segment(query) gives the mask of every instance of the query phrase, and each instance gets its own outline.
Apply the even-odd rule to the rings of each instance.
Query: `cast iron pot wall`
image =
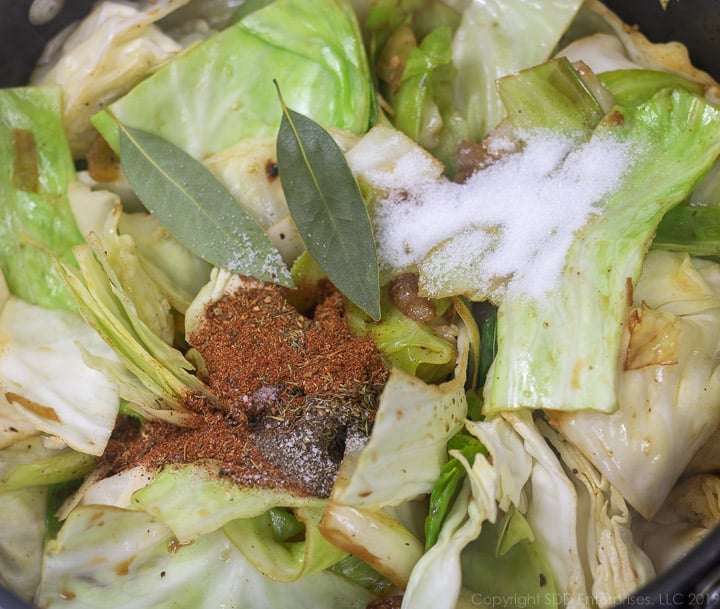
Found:
[[[686,45],[696,66],[711,73],[720,81],[720,0],[669,0],[664,10],[660,0],[605,0],[606,4],[628,23],[637,25],[653,41],[679,40]],[[635,594],[618,605],[617,609],[641,608],[646,609],[720,609],[720,527],[709,535],[684,558],[672,568]],[[27,15],[31,0],[0,0],[0,86],[17,86],[26,83],[33,67],[47,40],[73,20],[87,13],[95,0],[66,0],[58,16],[50,23],[37,27],[28,22]],[[31,607],[0,587],[0,609],[31,609]]]

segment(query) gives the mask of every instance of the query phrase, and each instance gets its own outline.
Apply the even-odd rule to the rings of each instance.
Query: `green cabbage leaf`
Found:
[[[200,461],[193,464],[172,466],[156,471],[140,466],[94,481],[83,489],[75,504],[94,505],[141,510],[164,522],[171,530],[180,543],[192,543],[204,535],[222,530],[253,566],[273,581],[292,582],[329,568],[347,557],[347,553],[330,544],[320,533],[319,524],[327,500],[299,495],[282,489],[256,488],[225,479],[220,474],[220,465],[213,461]]]
[[[288,106],[325,127],[335,127],[364,134],[374,119],[375,104],[369,70],[358,23],[350,3],[324,0],[310,4],[296,0],[277,0],[250,13],[229,27],[196,46],[142,82],[106,110],[94,116],[93,123],[115,150],[119,150],[116,124],[111,115],[128,126],[158,135],[198,159],[233,146],[245,139],[275,136],[280,124],[282,110],[273,81],[278,83]]]
[[[165,523],[145,512],[102,506],[81,506],[71,513],[55,539],[47,543],[41,580],[35,603],[46,608],[147,609],[207,609],[223,606],[231,606],[241,609],[290,606],[309,609],[363,609],[375,596],[368,590],[327,570],[307,576],[295,582],[276,582],[259,572],[220,529],[201,536],[188,543],[181,543]]]
[[[612,138],[632,144],[635,158],[615,192],[599,205],[598,214],[591,217],[568,251],[562,276],[557,286],[541,299],[519,293],[504,300],[499,310],[498,351],[485,392],[485,409],[490,413],[509,408],[590,409],[609,413],[617,409],[617,356],[628,309],[628,286],[637,283],[645,256],[662,214],[684,199],[709,169],[720,151],[720,110],[684,89],[664,89],[640,106],[614,109],[600,124],[593,134],[594,138]],[[666,171],[671,164],[675,171]]]
[[[496,81],[502,77],[544,62],[549,59],[564,32],[583,3],[577,0],[544,0],[531,4],[514,0],[493,0],[481,2],[471,2],[464,12],[452,42],[453,60],[458,73],[455,82],[455,103],[459,113],[467,123],[470,138],[478,141],[498,125],[505,116],[505,109],[496,88]]]
[[[347,553],[331,544],[320,532],[319,526],[324,507],[298,508],[291,512],[280,508],[273,508],[255,517],[234,519],[223,527],[225,534],[243,554],[260,572],[275,581],[292,582],[329,568],[347,557]],[[279,518],[292,521],[298,525],[299,535],[286,537],[278,534],[278,528],[275,524]]]
[[[253,565],[266,576],[275,581],[291,582],[328,568],[346,557],[347,553],[329,543],[320,533],[319,523],[327,500],[298,495],[288,490],[245,486],[223,478],[219,473],[219,465],[209,461],[182,466],[169,466],[157,473],[151,482],[133,494],[130,507],[142,510],[166,523],[180,542],[188,542],[221,529]]]
[[[106,262],[135,306],[139,317],[155,334],[171,345],[175,338],[175,312],[183,314],[196,294],[209,278],[211,266],[191,252],[181,243],[152,215],[145,212],[126,213],[123,209],[119,196],[111,191],[91,188],[79,181],[69,184],[68,194],[71,206],[83,235],[88,239],[101,242]]]
[[[485,526],[492,526],[498,519],[500,509],[508,509],[515,504],[525,505],[524,486],[531,475],[532,461],[519,438],[504,419],[499,418],[486,422],[467,422],[467,429],[486,447],[488,455],[477,452],[471,464],[459,450],[452,450],[450,455],[462,464],[467,473],[457,494],[446,515],[435,544],[425,552],[413,570],[405,591],[403,602],[404,607],[422,607],[453,608],[472,598],[472,592],[463,582],[461,555],[468,545],[477,540]]]
[[[351,306],[346,313],[346,318],[353,334],[372,337],[390,366],[404,371],[428,383],[440,382],[453,372],[456,361],[455,344],[434,332],[429,325],[413,320],[402,312],[392,301],[389,294],[389,287],[385,286],[381,291],[381,321],[373,321],[357,307]]]
[[[68,447],[61,447],[45,446],[43,438],[39,435],[32,438],[24,440],[2,450],[2,460],[0,464],[0,493],[26,488],[45,486],[78,480],[82,478],[92,470],[95,460],[93,456],[78,452]]]
[[[132,498],[132,507],[143,510],[166,523],[181,542],[189,541],[220,528],[235,519],[256,517],[275,507],[300,508],[321,508],[327,503],[324,499],[296,494],[281,488],[246,487],[224,478],[218,473],[219,465],[212,461],[177,466],[169,466],[158,472],[152,482],[135,493]]]
[[[59,86],[6,89],[0,91],[0,206],[4,220],[0,226],[0,267],[11,292],[26,301],[50,308],[74,310],[75,306],[59,273],[55,270],[53,262],[56,258],[71,265],[73,261],[71,247],[83,242],[68,202],[66,191],[69,183],[75,179],[75,170],[62,120],[62,94]]]

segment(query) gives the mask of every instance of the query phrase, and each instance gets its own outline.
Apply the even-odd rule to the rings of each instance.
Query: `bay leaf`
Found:
[[[277,141],[277,155],[280,179],[289,210],[307,250],[337,288],[357,306],[376,321],[380,318],[380,302],[379,271],[376,247],[371,222],[359,187],[340,148],[329,134],[313,120],[286,107],[283,102],[283,115]]]
[[[243,209],[226,188],[204,165],[175,145],[153,134],[118,123],[120,136],[120,157],[123,170],[129,183],[142,202],[173,235],[198,256],[216,266],[264,281],[272,281],[291,288],[293,283],[289,272],[280,255],[260,225]]]

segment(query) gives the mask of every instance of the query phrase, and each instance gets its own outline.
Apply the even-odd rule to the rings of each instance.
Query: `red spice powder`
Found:
[[[222,461],[222,473],[242,484],[283,488],[317,496],[329,496],[348,436],[368,435],[377,407],[377,400],[390,372],[372,339],[352,335],[345,320],[342,296],[331,288],[309,319],[288,303],[279,287],[248,279],[247,285],[207,306],[205,321],[186,339],[203,359],[202,379],[219,398],[224,411],[211,410],[203,400],[189,398],[187,407],[202,415],[204,424],[193,430],[160,423],[118,426],[105,457],[112,472],[141,462],[151,466],[214,459]]]

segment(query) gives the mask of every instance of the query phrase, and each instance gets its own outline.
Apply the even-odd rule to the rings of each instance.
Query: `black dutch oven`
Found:
[[[686,45],[695,66],[708,72],[720,81],[720,0],[605,0],[605,4],[614,11],[628,24],[635,25],[653,42],[676,40]],[[654,580],[618,605],[616,609],[720,609],[720,527],[713,531],[681,560]],[[18,86],[27,82],[35,62],[49,39],[74,20],[88,12],[95,0],[66,0],[60,10],[52,20],[40,25],[32,25],[27,17],[32,0],[3,0],[0,21],[0,86]],[[0,587],[0,609],[32,609],[29,605]]]

